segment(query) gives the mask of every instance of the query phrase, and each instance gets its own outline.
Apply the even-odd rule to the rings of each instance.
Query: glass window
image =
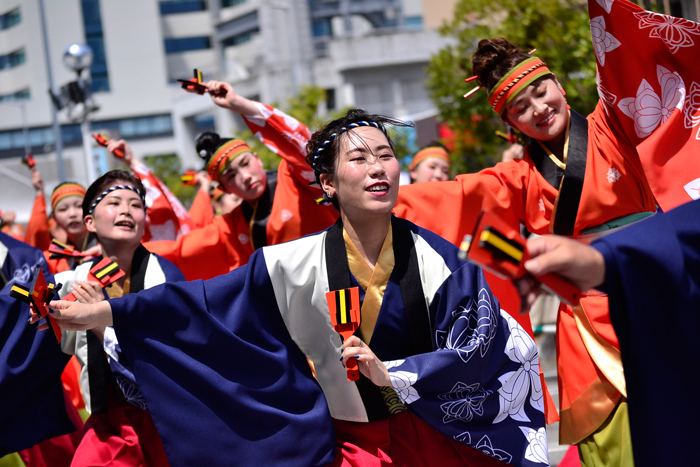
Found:
[[[207,3],[203,0],[161,0],[159,3],[160,11],[161,15],[164,15],[203,11],[207,10]]]
[[[0,30],[8,29],[13,26],[17,24],[21,21],[20,11],[19,8],[10,11],[4,14],[0,15]]]
[[[404,18],[404,24],[405,28],[415,30],[423,30],[423,16],[411,16]]]
[[[10,149],[12,148],[11,135],[9,132],[0,132],[0,150],[5,150]]]
[[[92,81],[92,92],[109,91],[110,89],[107,62],[104,43],[104,39],[99,0],[81,0],[84,27],[87,44],[91,47],[94,55],[93,63],[90,68],[90,73]]]
[[[0,55],[0,70],[9,69],[13,68],[21,64],[25,63],[26,59],[24,49],[20,49],[18,50],[6,55]]]
[[[198,37],[190,37],[182,38],[164,39],[166,54],[182,53],[188,51],[210,49],[211,47],[211,40],[209,36],[202,36]]]
[[[251,40],[254,34],[259,33],[259,28],[252,29],[253,30],[230,37],[226,39],[221,42],[223,48],[234,46],[247,42]]]
[[[245,3],[246,0],[221,0],[221,7],[224,8],[234,6],[240,4]]]

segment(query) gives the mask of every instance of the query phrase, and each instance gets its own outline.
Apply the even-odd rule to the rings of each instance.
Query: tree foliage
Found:
[[[505,133],[505,124],[499,120],[488,104],[485,89],[466,99],[462,95],[475,86],[474,82],[465,84],[464,80],[471,75],[471,57],[480,38],[504,37],[527,51],[537,48],[536,55],[543,59],[554,72],[566,91],[566,97],[572,108],[585,116],[593,110],[598,99],[595,82],[595,57],[591,41],[586,1],[580,0],[459,0],[455,6],[454,19],[442,26],[441,33],[454,39],[454,43],[442,49],[432,57],[428,69],[428,88],[440,113],[439,119],[447,124],[457,135],[453,144],[453,169],[460,173],[475,171],[499,161],[507,143],[494,134],[498,130]]]

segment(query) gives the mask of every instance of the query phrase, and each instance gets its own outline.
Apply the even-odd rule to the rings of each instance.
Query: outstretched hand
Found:
[[[391,386],[388,370],[383,362],[379,360],[370,348],[357,336],[352,336],[343,343],[342,361],[346,361],[349,357],[356,357],[358,361],[358,365],[360,372],[378,386]]]
[[[112,311],[109,302],[105,300],[95,303],[89,304],[62,300],[50,301],[50,314],[57,322],[61,330],[71,330],[75,331],[97,329],[112,325]],[[38,322],[41,317],[32,311],[30,314],[30,323]],[[38,329],[43,330],[48,328],[47,323],[42,323]]]
[[[565,278],[584,291],[602,284],[605,278],[605,263],[602,254],[595,249],[582,243],[562,237],[549,235],[528,240],[527,248],[532,258],[523,264],[525,268],[532,276],[537,277],[548,273],[552,273]],[[544,293],[538,283],[530,278],[526,277],[514,282],[523,300],[523,308],[528,310],[538,295]]]
[[[121,150],[124,155],[123,159],[125,163],[131,167],[135,164],[137,164],[140,162],[133,155],[133,153],[130,148],[130,147],[124,139],[116,140],[111,139],[107,143],[106,147],[109,152],[113,153],[117,150]]]

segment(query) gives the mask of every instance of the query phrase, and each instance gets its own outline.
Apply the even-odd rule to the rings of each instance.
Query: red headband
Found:
[[[80,185],[76,183],[66,183],[59,186],[52,192],[51,201],[52,211],[55,210],[57,204],[61,200],[69,196],[79,196],[84,198],[86,193],[86,189]]]
[[[245,152],[252,152],[251,148],[242,140],[238,139],[235,139],[227,142],[218,148],[207,164],[207,170],[211,179],[217,182],[219,181],[219,176],[223,171],[230,161],[234,159],[239,155]]]
[[[428,158],[435,157],[445,160],[450,165],[450,161],[448,153],[446,150],[440,147],[431,146],[426,148],[422,149],[416,153],[409,167],[409,170],[413,170],[417,165],[423,161]]]

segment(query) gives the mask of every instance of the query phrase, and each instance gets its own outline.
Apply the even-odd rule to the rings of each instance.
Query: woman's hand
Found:
[[[97,328],[103,328],[107,326],[112,326],[112,310],[109,301],[104,300],[93,304],[89,304],[60,300],[50,302],[50,315],[55,318],[61,330],[89,330]],[[36,323],[41,317],[34,312],[30,312],[30,323]],[[48,329],[48,325],[44,322],[39,326],[38,330],[43,330]]]
[[[133,153],[125,140],[112,140],[114,139],[108,141],[106,147],[108,151],[114,154],[114,150],[121,150],[124,155],[123,160],[129,167],[133,167],[135,165],[139,165],[140,161],[134,157]]]
[[[99,244],[84,250],[82,253],[87,256],[85,256],[85,260],[86,260],[93,257],[97,257],[102,255],[102,250],[100,245]]]
[[[87,304],[96,303],[105,299],[102,287],[98,282],[80,281],[75,281],[71,288],[71,291],[76,298],[81,303],[85,303]]]
[[[379,360],[369,347],[357,336],[352,336],[343,343],[342,361],[346,361],[349,357],[356,357],[358,361],[358,365],[361,373],[373,382],[376,386],[392,386],[387,368],[381,360]]]
[[[44,183],[40,172],[36,169],[32,169],[31,174],[31,182],[34,188],[37,196],[44,194]]]

